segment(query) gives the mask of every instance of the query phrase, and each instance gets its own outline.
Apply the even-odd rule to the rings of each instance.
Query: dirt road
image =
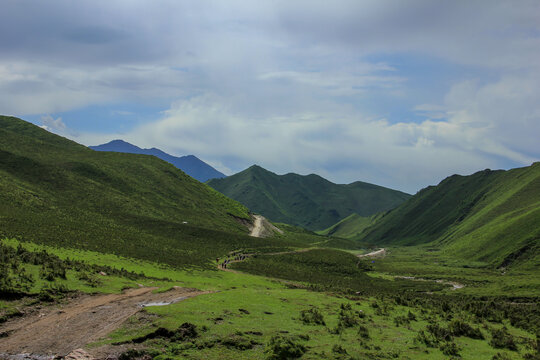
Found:
[[[259,215],[254,215],[255,220],[254,222],[254,226],[250,234],[250,236],[255,237],[261,237],[264,228],[263,225],[263,217]]]
[[[358,258],[373,257],[382,257],[386,256],[386,249],[382,248],[381,249],[365,254],[357,255]]]
[[[95,341],[101,338],[122,325],[125,320],[139,311],[145,306],[158,305],[163,305],[180,301],[184,299],[207,293],[194,289],[176,287],[169,291],[161,293],[152,293],[157,288],[145,288],[129,289],[120,294],[94,295],[84,295],[64,305],[56,305],[40,309],[35,313],[3,324],[0,328],[0,333],[4,333],[8,336],[0,340],[0,354],[17,354],[26,353],[64,356],[73,350]]]

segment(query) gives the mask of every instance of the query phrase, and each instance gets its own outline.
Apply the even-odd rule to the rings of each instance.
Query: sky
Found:
[[[407,0],[266,1],[236,0],[218,1],[2,0],[0,19],[0,114],[16,116],[85,145],[97,145],[119,138],[141,147],[156,147],[176,156],[194,154],[229,176],[255,163],[279,174],[294,172],[302,174],[316,173],[338,184],[361,180],[412,193],[456,173],[466,175],[486,168],[503,169],[526,166],[540,159],[540,2],[487,0],[459,1]]]

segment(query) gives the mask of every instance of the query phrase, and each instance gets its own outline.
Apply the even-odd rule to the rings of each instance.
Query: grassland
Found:
[[[364,217],[354,213],[352,214],[326,229],[318,231],[317,230],[317,234],[327,236],[332,236],[344,238],[353,238],[357,237],[367,228],[375,222],[380,215],[375,215],[368,217]]]
[[[2,244],[16,250],[19,245],[34,253],[46,252],[62,260],[111,267],[139,274],[136,280],[112,276],[104,277],[98,287],[89,287],[76,276],[67,275],[68,281],[54,283],[65,285],[66,290],[98,292],[116,292],[121,287],[134,286],[138,283],[166,289],[174,285],[194,287],[215,292],[166,306],[148,307],[131,318],[120,328],[86,349],[91,352],[106,347],[113,349],[122,345],[125,356],[146,353],[160,359],[256,359],[279,358],[285,354],[299,354],[308,359],[347,358],[400,359],[445,359],[456,357],[467,359],[486,359],[497,358],[520,359],[528,355],[531,360],[538,351],[533,330],[518,321],[522,319],[513,311],[493,303],[494,297],[477,298],[460,295],[440,285],[401,280],[418,289],[431,287],[432,295],[414,291],[409,292],[388,288],[386,293],[358,294],[335,287],[306,287],[305,277],[284,281],[249,274],[220,271],[187,271],[156,263],[87,251],[54,247],[5,239]],[[295,274],[304,274],[309,267],[315,273],[321,264],[316,252],[321,251],[331,254],[319,274],[341,274],[345,271],[355,272],[359,269],[350,254],[321,249],[303,253],[275,255],[275,263],[291,263],[291,257],[299,256],[293,267],[301,269]],[[357,274],[366,287],[364,278],[382,276],[387,266],[400,272],[420,264],[412,259],[405,265],[405,260],[414,254],[408,252],[398,257],[395,249],[387,258],[375,262],[373,271]],[[6,301],[0,302],[0,311],[7,313],[24,309],[23,298],[16,306]],[[322,279],[308,275],[312,284],[332,284],[333,278]],[[195,333],[185,334],[179,330],[186,323],[193,326]],[[538,316],[537,304],[531,303],[535,310],[527,309],[525,317]],[[244,262],[257,262],[273,255],[262,255]],[[425,270],[436,275],[437,263]],[[396,283],[400,280],[386,280],[381,283]],[[526,305],[510,305],[517,309]],[[158,276],[168,278],[160,280],[153,278]]]
[[[211,261],[222,254],[239,249],[256,249],[270,247],[297,247],[295,232],[273,240],[271,244],[249,237],[246,225],[251,219],[247,208],[188,176],[168,163],[151,156],[116,153],[97,152],[18,119],[9,117],[0,117],[0,236],[51,245],[96,251],[159,262],[177,267],[194,268],[212,268]],[[322,241],[314,235],[301,235],[303,241]]]
[[[514,266],[534,267],[538,272],[540,261],[540,163],[535,163],[531,166],[507,171],[497,171],[485,170],[469,176],[454,175],[444,180],[437,186],[429,187],[419,192],[408,201],[397,208],[384,214],[372,225],[354,238],[365,243],[393,245],[410,245],[429,244],[444,250],[447,255],[470,262],[482,262],[491,267],[507,268]]]

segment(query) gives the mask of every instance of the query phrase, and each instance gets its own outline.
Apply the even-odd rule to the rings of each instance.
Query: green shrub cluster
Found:
[[[267,359],[272,360],[280,360],[300,358],[307,350],[306,346],[305,346],[299,341],[303,340],[297,336],[288,336],[279,334],[272,337],[269,341],[266,346],[265,352],[268,354]]]
[[[319,308],[315,307],[306,310],[302,310],[300,313],[300,319],[304,324],[325,325],[324,317]]]

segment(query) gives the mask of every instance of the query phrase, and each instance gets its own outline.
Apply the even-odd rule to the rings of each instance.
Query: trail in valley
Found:
[[[94,295],[83,295],[63,305],[55,305],[40,309],[36,312],[8,322],[0,326],[0,333],[7,334],[0,342],[0,358],[7,357],[7,354],[18,354],[29,353],[33,354],[65,356],[73,350],[80,348],[105,336],[122,325],[123,322],[146,306],[165,305],[206,293],[195,289],[175,287],[167,292],[153,293],[157,288],[143,288],[129,289],[120,294]]]
[[[373,257],[385,257],[386,255],[386,249],[382,248],[381,249],[365,254],[357,255],[358,258]]]
[[[454,281],[450,281],[439,279],[431,279],[419,278],[412,276],[394,276],[394,278],[410,280],[415,281],[431,281],[442,284],[446,285],[450,285],[452,286],[452,290],[457,290],[465,287],[465,285]]]

